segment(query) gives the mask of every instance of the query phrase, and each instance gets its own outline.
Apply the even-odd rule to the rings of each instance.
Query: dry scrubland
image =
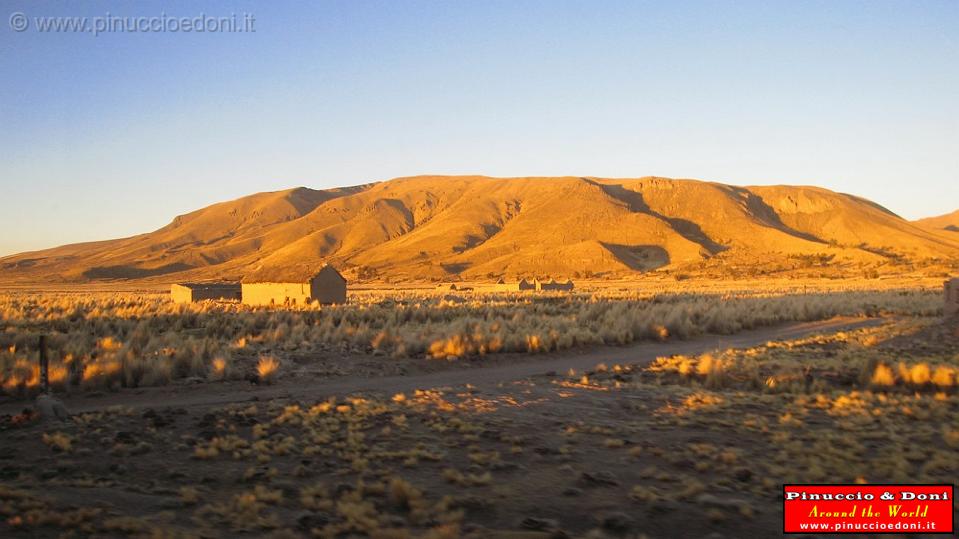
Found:
[[[555,295],[508,294],[445,296],[413,291],[387,294],[368,292],[352,296],[352,305],[287,309],[252,308],[232,303],[173,304],[162,294],[96,293],[43,293],[12,292],[0,295],[0,386],[9,397],[27,396],[36,391],[39,380],[36,357],[38,335],[47,334],[51,360],[50,381],[57,391],[161,385],[184,379],[194,381],[244,378],[267,383],[294,366],[287,359],[292,353],[302,357],[366,355],[382,356],[382,361],[413,359],[457,360],[497,353],[541,353],[593,344],[624,344],[646,339],[685,339],[705,333],[725,334],[781,322],[817,320],[839,315],[874,315],[878,314],[933,315],[941,311],[938,291],[907,290],[828,292],[782,295],[772,291],[761,293],[669,293],[647,294],[608,290],[591,294]]]
[[[80,415],[67,425],[10,430],[1,446],[0,532],[14,536],[56,535],[68,529],[79,534],[227,537],[486,537],[540,539],[552,537],[764,537],[781,533],[779,492],[781,482],[953,482],[959,471],[959,399],[957,387],[959,324],[935,318],[936,300],[928,293],[894,292],[798,298],[668,298],[633,313],[657,310],[658,317],[687,308],[701,321],[723,306],[749,324],[778,316],[825,316],[831,310],[900,312],[880,326],[692,356],[663,357],[649,364],[608,363],[583,372],[563,372],[479,387],[450,387],[395,394],[342,395],[302,401],[279,399],[195,410],[161,407],[135,411],[122,407]],[[555,299],[484,308],[524,314],[523,323],[559,323],[595,308],[598,319],[616,320],[630,308],[615,302],[573,304]],[[431,324],[452,330],[457,310],[477,307],[433,304],[414,308],[440,316]],[[334,312],[261,313],[267,321],[276,316],[333,316]],[[195,316],[231,317],[220,308]],[[666,324],[670,319],[643,320],[635,324]]]

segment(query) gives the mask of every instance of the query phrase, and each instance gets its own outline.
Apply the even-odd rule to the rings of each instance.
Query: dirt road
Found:
[[[284,377],[274,385],[260,386],[241,381],[129,389],[104,394],[59,396],[72,413],[85,412],[116,405],[128,406],[135,409],[162,406],[201,408],[251,400],[266,400],[274,398],[321,400],[329,396],[371,391],[387,393],[408,392],[413,390],[471,384],[479,388],[550,372],[564,373],[570,369],[583,370],[592,368],[599,363],[644,364],[660,356],[698,354],[717,349],[751,347],[773,340],[793,339],[812,334],[859,328],[883,323],[882,318],[835,318],[823,321],[790,323],[777,326],[745,331],[734,335],[709,335],[686,341],[644,342],[622,347],[593,347],[538,355],[502,354],[454,363],[439,371],[396,376]],[[0,413],[17,413],[27,404],[23,401],[0,405]]]

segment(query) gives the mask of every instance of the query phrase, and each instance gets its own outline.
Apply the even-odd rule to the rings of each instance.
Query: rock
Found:
[[[700,505],[704,505],[713,507],[738,510],[741,506],[748,505],[746,501],[736,498],[722,498],[706,493],[699,495],[696,499],[696,503]]]
[[[296,517],[297,526],[300,530],[307,531],[316,528],[322,528],[330,522],[330,517],[325,513],[316,513],[304,512]]]
[[[521,523],[521,526],[526,529],[538,531],[545,531],[558,529],[558,522],[552,519],[535,517],[525,517]]]
[[[56,421],[63,422],[69,420],[70,415],[62,402],[48,394],[42,394],[37,397],[35,404],[36,409],[39,414],[42,421]]]
[[[152,408],[147,410],[142,414],[142,418],[149,420],[154,428],[160,428],[171,425],[175,422],[173,416],[177,413],[171,410],[166,412],[165,415],[157,412]]]
[[[403,528],[407,527],[407,521],[402,517],[398,515],[388,515],[383,517],[384,523],[384,527],[389,528]]]
[[[601,524],[602,528],[613,532],[622,534],[627,532],[634,527],[635,523],[634,519],[625,513],[617,512],[613,513],[610,513],[601,518]]]
[[[20,469],[16,466],[4,466],[0,468],[0,479],[9,480],[13,480],[18,478],[21,473]]]
[[[141,455],[150,452],[152,449],[152,445],[148,443],[144,442],[138,442],[130,451],[130,455]]]
[[[466,495],[457,497],[455,502],[456,508],[460,508],[478,511],[483,510],[491,510],[493,507],[493,503],[483,497],[472,495]]]
[[[578,488],[573,487],[569,487],[562,491],[562,496],[573,497],[580,496],[583,494],[583,490]]]
[[[666,500],[658,500],[650,503],[647,507],[647,512],[652,515],[663,514],[678,511],[680,506],[677,502]]]
[[[750,481],[753,476],[753,472],[749,469],[744,467],[737,469],[734,473],[734,478],[738,481],[742,482],[746,482]]]
[[[615,486],[619,484],[618,481],[612,473],[603,471],[593,473],[587,472],[582,472],[580,479],[583,484],[595,486]]]
[[[461,526],[461,531],[465,534],[474,534],[474,535],[478,534],[484,530],[483,526],[473,523],[466,523]]]

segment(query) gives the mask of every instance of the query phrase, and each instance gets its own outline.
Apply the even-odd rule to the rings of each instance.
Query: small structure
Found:
[[[347,280],[332,266],[324,264],[319,270],[306,268],[293,268],[260,270],[242,280],[242,300],[245,305],[304,305],[315,302],[323,304],[346,304]]]
[[[959,314],[959,278],[954,278],[944,282],[944,297],[945,301],[944,308],[944,313],[946,317],[953,316]]]
[[[572,291],[574,286],[572,281],[568,280],[565,282],[558,282],[554,279],[550,279],[550,282],[542,282],[536,280],[537,290],[550,291]]]
[[[558,282],[553,279],[547,282],[535,278],[531,281],[524,278],[516,282],[507,283],[501,278],[494,286],[494,290],[502,292],[521,291],[572,291],[574,287],[573,283],[570,279],[565,282]]]
[[[235,300],[237,301],[241,299],[241,285],[238,283],[180,283],[171,285],[171,299],[176,303],[189,303],[207,300]]]
[[[438,283],[435,288],[438,291],[456,291],[458,288],[455,283]]]
[[[516,282],[507,282],[503,279],[499,279],[493,286],[493,290],[499,292],[513,292],[520,291],[535,290],[535,286],[533,282],[528,281],[524,278]]]

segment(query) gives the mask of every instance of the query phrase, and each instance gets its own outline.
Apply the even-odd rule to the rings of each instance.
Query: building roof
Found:
[[[304,264],[303,265],[276,267],[259,267],[249,274],[243,277],[242,283],[307,283],[317,276],[324,272],[332,272],[341,279],[346,280],[336,269],[329,265],[325,264],[318,268],[316,265]]]

